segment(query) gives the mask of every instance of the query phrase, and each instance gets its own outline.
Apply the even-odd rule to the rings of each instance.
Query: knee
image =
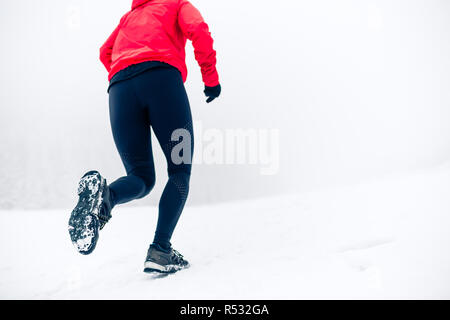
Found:
[[[140,177],[143,179],[145,187],[144,186],[143,196],[145,196],[149,194],[152,190],[154,187],[156,182],[156,178],[155,175],[150,175],[152,176]]]
[[[169,178],[170,179],[174,179],[184,184],[189,184],[190,178],[191,175],[190,170],[169,170],[168,174]]]
[[[155,175],[151,174],[138,174],[134,173],[132,175],[140,180],[142,185],[142,190],[137,198],[139,199],[144,197],[148,195],[151,192],[155,185],[156,180]]]

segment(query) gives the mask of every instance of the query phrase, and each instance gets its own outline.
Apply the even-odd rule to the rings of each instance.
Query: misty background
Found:
[[[392,174],[435,166],[450,160],[450,1],[433,0],[362,1],[358,0],[272,1],[258,0],[236,1],[192,0],[207,21],[214,38],[223,95],[211,104],[205,104],[199,67],[194,59],[192,45],[187,46],[188,79],[186,85],[195,122],[200,120],[204,129],[279,129],[279,172],[273,175],[261,175],[259,165],[194,165],[189,204],[202,204],[259,197],[364,181]],[[0,20],[0,108],[0,209],[39,208],[70,208],[75,205],[77,181],[87,170],[97,169],[111,182],[125,173],[115,148],[109,124],[107,85],[107,73],[98,58],[100,47],[131,5],[131,0],[101,0],[39,1],[1,1]],[[157,166],[157,184],[151,196],[130,205],[156,204],[167,177],[164,158],[158,144],[154,141],[154,153]],[[196,136],[197,145],[203,138]]]

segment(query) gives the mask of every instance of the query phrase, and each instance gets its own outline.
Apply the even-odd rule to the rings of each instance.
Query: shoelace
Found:
[[[179,252],[174,249],[172,249],[173,253],[173,255],[177,263],[182,263],[184,262],[183,255],[179,253]]]

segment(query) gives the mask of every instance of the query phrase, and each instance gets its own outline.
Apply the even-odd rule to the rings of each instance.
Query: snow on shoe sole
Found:
[[[150,261],[146,261],[144,265],[144,272],[147,273],[160,273],[167,274],[174,273],[183,269],[187,269],[190,265],[189,264],[185,266],[175,265],[160,265],[156,263]]]
[[[91,253],[95,248],[98,240],[100,223],[99,222],[98,216],[103,197],[103,193],[106,183],[105,179],[96,171],[90,171],[83,176],[79,182],[78,189],[79,200],[70,217],[68,230],[73,244],[79,253],[86,255]]]

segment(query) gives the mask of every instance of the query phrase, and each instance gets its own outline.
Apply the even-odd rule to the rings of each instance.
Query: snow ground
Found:
[[[368,183],[293,195],[241,202],[199,207],[186,207],[173,241],[174,246],[190,260],[192,268],[163,278],[143,274],[142,269],[147,247],[152,238],[157,212],[153,207],[120,207],[115,210],[113,218],[102,234],[96,250],[91,256],[78,255],[70,243],[66,226],[70,209],[49,211],[0,211],[0,299],[92,299],[282,299],[425,298],[450,298],[450,165],[406,175],[400,175]]]

